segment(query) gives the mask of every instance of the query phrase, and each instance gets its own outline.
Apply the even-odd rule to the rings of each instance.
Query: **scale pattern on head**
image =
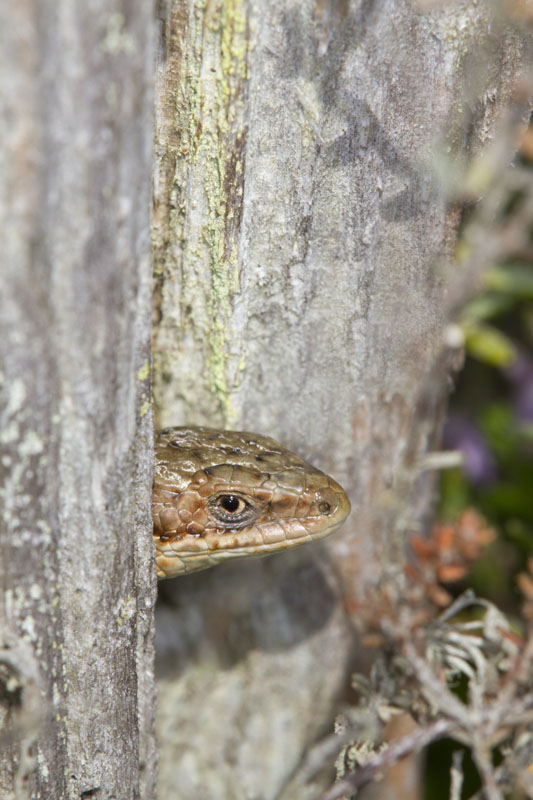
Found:
[[[156,464],[152,506],[158,577],[170,577],[206,568],[229,558],[265,554],[321,538],[337,529],[349,513],[350,504],[343,490],[333,479],[282,447],[272,438],[246,432],[222,431],[203,427],[179,427],[162,430],[156,444]]]

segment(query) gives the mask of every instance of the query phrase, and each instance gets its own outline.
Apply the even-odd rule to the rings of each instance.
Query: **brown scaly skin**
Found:
[[[263,555],[319,539],[330,534],[344,522],[350,510],[350,503],[344,491],[334,480],[282,447],[273,439],[253,433],[215,430],[203,427],[166,428],[159,434],[155,449],[156,461],[152,506],[158,578],[171,577],[207,568],[228,559],[246,556]]]

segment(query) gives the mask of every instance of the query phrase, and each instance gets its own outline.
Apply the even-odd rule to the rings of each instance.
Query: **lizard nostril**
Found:
[[[325,487],[324,488],[317,490],[315,494],[315,513],[321,516],[332,517],[339,509],[339,496],[332,487]]]

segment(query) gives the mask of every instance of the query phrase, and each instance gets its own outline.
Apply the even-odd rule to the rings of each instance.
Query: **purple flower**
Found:
[[[518,418],[521,422],[533,422],[533,359],[522,353],[515,359],[511,365],[504,370],[504,373],[512,385],[512,399],[516,414]]]
[[[446,449],[458,450],[462,453],[464,461],[464,471],[472,483],[476,485],[490,484],[497,479],[497,468],[495,460],[483,436],[476,424],[464,416],[452,415],[448,419],[445,425],[443,435],[443,444]]]

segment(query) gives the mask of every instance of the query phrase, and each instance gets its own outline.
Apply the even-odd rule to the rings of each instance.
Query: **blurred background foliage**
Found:
[[[501,249],[496,262],[483,267],[476,292],[457,315],[457,323],[462,333],[465,353],[464,367],[457,377],[443,434],[443,449],[462,453],[462,466],[442,471],[440,502],[437,517],[441,522],[459,526],[466,510],[481,515],[494,533],[492,540],[471,565],[467,576],[445,588],[457,594],[469,587],[478,595],[492,600],[504,612],[519,635],[526,636],[531,620],[523,603],[525,582],[533,585],[527,571],[533,551],[533,216],[531,212],[533,191],[533,126],[531,122],[514,163],[506,169],[506,178],[493,190],[501,195],[494,230],[486,231],[487,237],[496,236],[505,241],[506,232],[514,227],[518,216],[523,219]],[[430,745],[426,754],[425,796],[427,800],[447,800],[450,796],[450,767],[454,750],[464,753],[462,799],[478,795],[480,780],[468,749],[450,738]],[[465,214],[464,234],[459,241],[457,259],[459,264],[471,257],[467,229],[478,212],[475,208]],[[519,790],[516,798],[525,797]]]
[[[533,224],[525,236],[499,262],[483,271],[480,290],[461,311],[458,320],[464,338],[466,358],[451,398],[449,416],[444,430],[443,447],[462,452],[463,466],[442,473],[439,519],[454,522],[465,508],[475,508],[496,532],[496,537],[472,566],[469,583],[478,594],[490,598],[518,622],[521,600],[516,578],[525,568],[533,544]],[[522,187],[533,182],[533,123],[521,142],[520,152],[511,170],[511,185],[502,201],[500,227],[503,232],[530,201],[531,192]],[[519,179],[513,188],[513,172]]]

